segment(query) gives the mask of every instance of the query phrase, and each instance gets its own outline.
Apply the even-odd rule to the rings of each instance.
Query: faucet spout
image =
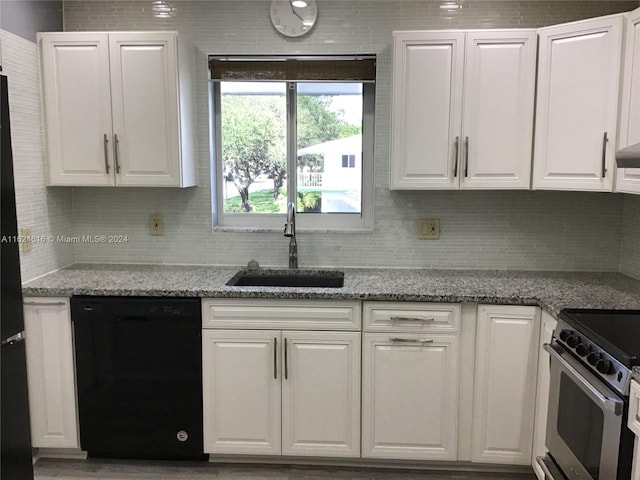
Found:
[[[297,246],[295,230],[295,206],[293,202],[290,202],[287,207],[287,217],[286,222],[284,228],[284,237],[290,237],[289,250],[289,269],[298,269],[298,263]]]

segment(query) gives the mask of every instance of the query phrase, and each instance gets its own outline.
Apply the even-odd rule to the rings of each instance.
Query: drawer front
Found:
[[[636,436],[640,437],[640,384],[636,381],[631,381],[630,400],[630,404],[628,422],[628,426],[636,435]]]
[[[441,333],[458,333],[460,329],[461,304],[422,303],[418,302],[363,302],[363,313],[364,331],[373,332]]]
[[[359,301],[325,301],[303,300],[249,299],[202,299],[202,312],[203,328],[244,329],[277,329],[358,331],[361,327],[361,305]]]

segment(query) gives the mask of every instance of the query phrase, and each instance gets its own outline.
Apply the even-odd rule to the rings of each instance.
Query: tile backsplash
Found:
[[[72,231],[72,192],[68,189],[47,189],[44,185],[44,156],[39,75],[36,45],[32,42],[0,29],[2,69],[8,80],[15,185],[18,222],[18,229],[25,227],[31,228],[32,235],[44,239],[43,243],[34,243],[30,252],[21,252],[21,274],[24,281],[34,278],[74,262],[75,256],[73,245],[49,241],[50,235],[70,235]]]
[[[72,200],[73,232],[77,235],[127,235],[126,243],[74,244],[76,262],[219,264],[244,264],[253,257],[263,265],[287,265],[287,241],[280,232],[254,233],[212,231],[211,208],[207,54],[375,53],[378,57],[376,92],[375,194],[374,231],[369,233],[299,233],[300,266],[362,266],[489,269],[577,270],[621,271],[640,277],[640,261],[627,251],[640,243],[638,199],[628,195],[576,192],[514,191],[466,191],[392,192],[388,189],[391,59],[391,31],[403,29],[483,28],[535,27],[630,10],[639,5],[637,1],[496,1],[466,0],[458,13],[447,13],[437,1],[322,0],[317,25],[309,35],[298,39],[284,39],[270,26],[268,1],[166,0],[175,9],[173,18],[155,19],[150,1],[64,1],[65,31],[174,29],[195,44],[195,77],[199,187],[181,190],[152,188],[74,188]],[[440,218],[441,233],[440,240],[417,240],[418,218]],[[148,235],[149,214],[163,214],[166,234],[156,237]],[[70,198],[69,188],[48,188],[57,203]]]
[[[625,195],[623,211],[623,221],[621,241],[620,271],[636,278],[640,278],[640,195]]]

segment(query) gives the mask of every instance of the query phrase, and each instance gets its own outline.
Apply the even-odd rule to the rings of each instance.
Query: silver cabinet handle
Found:
[[[114,133],[114,156],[116,172],[118,175],[120,172],[120,168],[118,154],[119,146],[119,142],[118,135]]]
[[[407,316],[393,316],[389,319],[392,321],[406,321],[427,322],[431,322],[435,321],[435,317],[423,317],[417,316],[413,317]]]
[[[468,173],[469,153],[469,137],[465,137],[465,158],[464,177],[466,178],[468,177]]]
[[[277,379],[277,337],[274,337],[273,357],[274,365],[274,379]]]
[[[24,341],[25,337],[25,335],[24,331],[22,331],[6,339],[1,341],[0,346],[4,347],[5,346],[12,345],[19,342]]]
[[[425,339],[427,338],[419,339],[412,339],[396,337],[392,337],[388,340],[392,342],[403,343],[418,343],[416,344],[433,343],[435,339]]]
[[[60,306],[65,305],[65,302],[57,301],[59,302],[24,302],[23,305],[34,306]]]
[[[288,341],[286,337],[284,340],[284,378],[288,380]]]
[[[455,145],[454,166],[454,178],[458,176],[458,169],[459,149],[459,136],[456,136],[455,141]]]
[[[108,161],[108,137],[106,133],[105,132],[103,141],[104,145],[104,156],[106,173],[108,174],[110,169],[110,167]]]
[[[606,165],[606,150],[608,139],[608,134],[605,130],[603,137],[602,158],[602,178],[605,178],[607,172]]]

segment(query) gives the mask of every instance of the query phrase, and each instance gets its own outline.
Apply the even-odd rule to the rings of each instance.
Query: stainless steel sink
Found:
[[[336,271],[314,270],[267,270],[251,271],[241,270],[228,281],[225,285],[232,286],[256,286],[279,287],[308,287],[331,288],[342,288],[344,285],[344,272]]]

